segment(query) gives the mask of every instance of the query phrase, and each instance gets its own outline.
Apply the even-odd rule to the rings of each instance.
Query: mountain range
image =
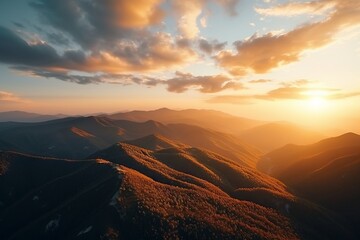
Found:
[[[306,144],[313,143],[326,137],[323,134],[289,122],[266,122],[232,115],[218,111],[210,110],[189,109],[183,110],[173,110],[165,108],[148,111],[135,111],[123,112],[112,114],[100,114],[92,116],[114,120],[124,120],[141,123],[148,121],[154,121],[166,124],[183,124],[195,126],[232,135],[254,146],[261,151],[265,153],[290,143],[297,144]],[[38,122],[57,119],[66,117],[63,115],[43,115],[31,113],[19,112],[4,112],[0,114],[0,122],[11,124],[18,124],[12,122]]]
[[[199,114],[207,115],[208,110],[188,110],[205,123],[192,125],[190,120],[181,120],[181,111],[159,109],[166,114],[156,119],[146,119],[150,115],[145,112],[129,112],[126,116],[130,119],[116,119],[112,116],[69,117],[40,122],[0,122],[0,239],[320,239],[359,239],[360,192],[358,186],[360,171],[360,136],[352,133],[325,139],[308,145],[294,145],[294,139],[303,140],[304,144],[322,135],[287,123],[257,123],[253,126],[249,125],[235,134],[229,132],[233,125],[220,132],[223,123],[217,118],[218,124],[213,128]],[[257,148],[272,150],[281,143],[291,143],[266,153]],[[179,119],[165,120],[174,113],[178,113]],[[224,116],[217,112],[209,112],[215,116]]]
[[[258,162],[258,169],[271,175],[281,180],[301,196],[306,198],[336,212],[349,222],[349,226],[354,226],[360,237],[360,231],[356,226],[360,226],[360,221],[358,217],[360,214],[360,193],[358,184],[360,181],[360,135],[352,133],[347,133],[340,136],[326,139],[310,145],[288,145],[267,154]]]
[[[140,138],[152,134],[160,134],[171,139],[196,147],[204,148],[210,150],[228,157],[233,161],[237,161],[250,166],[255,166],[257,160],[260,155],[260,151],[253,147],[243,142],[237,137],[224,133],[191,125],[181,124],[164,124],[150,120],[145,122],[135,122],[124,120],[114,120],[104,117],[72,117],[61,119],[38,123],[28,123],[18,124],[0,123],[0,143],[6,144],[15,147],[7,147],[3,145],[2,149],[9,150],[14,150],[26,153],[44,156],[79,159],[84,158],[90,154],[104,148],[108,147],[117,142]]]
[[[148,149],[126,143],[119,143],[89,156],[87,160],[71,160],[37,157],[11,152],[0,152],[0,164],[1,168],[0,185],[2,199],[0,207],[0,221],[2,228],[0,235],[2,239],[151,239],[237,239],[353,239],[351,233],[325,209],[292,195],[283,183],[252,168],[242,166],[230,160],[208,151],[186,146],[163,148],[158,145],[154,148],[145,142]],[[161,141],[178,145],[167,139],[158,137]]]
[[[62,114],[52,115],[48,115],[19,111],[10,111],[6,112],[0,112],[0,122],[6,122],[10,121],[15,122],[39,122],[57,119],[66,117],[66,115]]]

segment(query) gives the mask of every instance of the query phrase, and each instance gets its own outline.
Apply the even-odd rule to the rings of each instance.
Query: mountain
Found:
[[[292,224],[293,231],[300,235],[302,239],[330,239],[339,237],[339,230],[342,238],[348,238],[347,232],[342,232],[343,227],[338,224],[338,219],[320,207],[299,198],[288,192],[287,187],[282,183],[273,178],[254,169],[239,165],[221,156],[208,151],[192,147],[163,148],[159,150],[152,150],[143,148],[125,143],[119,143],[100,151],[90,156],[89,159],[105,159],[112,162],[134,170],[165,186],[175,186],[179,188],[190,188],[197,191],[201,188],[220,196],[227,196],[231,198],[252,203],[275,211],[281,215],[289,219]],[[155,208],[156,204],[152,203],[147,203]],[[329,224],[335,229],[329,229]],[[153,139],[152,135],[147,139]],[[166,208],[162,210],[168,212]],[[273,236],[272,238],[282,238]],[[178,194],[174,191],[173,195]],[[146,142],[144,145],[149,146]],[[164,137],[160,138],[164,141]],[[158,199],[161,199],[162,194]]]
[[[43,158],[8,152],[0,152],[0,235],[1,239],[66,239],[85,238],[79,235],[94,236],[104,234],[117,222],[113,222],[115,213],[113,207],[108,204],[120,186],[121,180],[121,174],[111,164],[104,161],[91,160],[87,161],[71,161],[67,160]]]
[[[234,161],[254,167],[260,154],[258,150],[244,143],[234,136],[195,126],[183,124],[171,124],[165,125],[155,121],[137,122],[122,120],[114,120],[103,117],[73,117],[38,123],[15,125],[7,123],[0,123],[0,141],[13,146],[12,150],[37,155],[66,158],[81,159],[99,150],[110,146],[117,142],[132,140],[147,136],[151,134],[160,134],[173,141],[177,141],[183,144],[207,149],[225,156]],[[8,150],[8,148],[3,148],[3,150]]]
[[[272,123],[269,123],[254,127],[243,131],[239,136],[242,139],[246,142],[256,147],[264,152],[268,152],[274,150],[287,144],[307,144],[316,142],[324,138],[324,136],[317,132],[309,130],[291,123],[283,122],[276,122]]]
[[[6,112],[0,112],[0,122],[10,122],[8,121],[15,122],[39,122],[52,120],[66,117],[66,115],[59,114],[55,115],[45,115],[20,111],[10,111]]]
[[[302,146],[293,145],[289,145],[269,153],[262,158],[257,165],[259,169],[283,181],[301,195],[338,213],[349,222],[350,226],[360,226],[360,221],[358,217],[360,214],[360,190],[358,184],[360,181],[360,135],[352,133],[348,133],[337,137],[326,139],[314,144]],[[360,231],[358,230],[358,236],[360,236]]]
[[[190,146],[168,139],[161,135],[157,134],[152,134],[138,139],[126,141],[124,142],[135,146],[136,146],[151,150],[158,150],[170,148],[179,148],[190,147]]]
[[[147,111],[134,111],[111,114],[105,116],[112,119],[123,120],[127,120],[131,121],[142,122],[152,120],[167,124],[172,123],[180,123],[199,126],[205,128],[213,129],[213,130],[232,134],[236,135],[240,134],[243,130],[262,124],[263,122],[256,120],[246,118],[238,117],[218,111],[210,110],[189,109],[183,110],[173,110],[166,108],[162,108],[157,110]]]
[[[354,239],[335,218],[319,207],[298,198],[288,192],[284,184],[252,168],[244,167],[214,153],[188,146],[151,150],[124,143],[118,143],[94,154],[87,160],[80,161],[37,157],[11,152],[0,152],[0,194],[1,198],[0,211],[0,239],[168,239],[340,239]],[[157,137],[164,142],[172,142],[164,137]],[[151,136],[145,139],[155,138]]]

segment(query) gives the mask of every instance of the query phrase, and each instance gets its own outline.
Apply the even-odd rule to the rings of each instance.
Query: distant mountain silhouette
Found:
[[[9,152],[0,152],[0,194],[1,198],[0,211],[0,239],[177,239],[345,239],[352,239],[350,234],[325,211],[296,197],[288,192],[284,184],[252,168],[244,167],[214,153],[191,147],[163,148],[155,151],[124,143],[119,143],[92,155],[88,160],[76,161],[35,157]],[[155,137],[163,142],[172,142],[164,137]],[[145,143],[144,139],[154,139],[153,135],[138,141]]]
[[[360,135],[352,133],[348,133],[337,137],[326,139],[314,144],[302,146],[292,145],[288,145],[282,148],[276,150],[264,156],[257,165],[259,169],[276,177],[283,181],[301,195],[326,207],[342,215],[346,221],[349,221],[351,226],[359,226],[360,222],[359,218],[360,212],[360,190],[359,186],[360,178]],[[360,238],[360,232],[358,229],[358,235]]]
[[[294,124],[286,122],[275,122],[261,125],[244,131],[240,134],[240,138],[246,142],[258,148],[264,152],[268,152],[274,150],[287,144],[308,144],[313,143],[320,140],[324,138],[324,136],[318,132],[312,131]]]
[[[39,122],[52,120],[66,117],[67,116],[62,114],[52,115],[46,115],[34,113],[25,112],[21,111],[10,111],[6,112],[0,112],[0,122],[6,122],[10,121],[15,122]]]
[[[122,120],[114,120],[104,117],[73,117],[39,123],[25,124],[18,124],[0,123],[0,141],[13,146],[15,150],[26,153],[54,157],[80,159],[85,157],[101,149],[108,147],[117,142],[131,140],[143,137],[152,134],[159,134],[164,136],[171,140],[196,147],[204,148],[223,155],[234,161],[254,167],[261,152],[243,142],[234,136],[195,126],[183,124],[171,124],[165,125],[155,121],[137,122]],[[9,148],[2,148],[6,150]]]
[[[156,109],[158,110],[146,111],[137,111],[123,112],[114,114],[106,115],[105,116],[113,119],[134,121],[141,122],[152,120],[167,124],[170,123],[181,123],[200,126],[204,128],[208,128],[217,131],[228,133],[235,135],[239,134],[244,130],[258,125],[263,124],[263,122],[256,120],[246,118],[238,117],[218,111],[210,110],[191,109],[181,110],[173,110],[166,108]]]

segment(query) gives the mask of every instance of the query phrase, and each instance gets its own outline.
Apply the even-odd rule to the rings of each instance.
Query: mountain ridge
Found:
[[[117,142],[137,139],[152,134],[159,134],[164,136],[172,141],[176,141],[186,145],[205,148],[229,157],[231,160],[240,162],[254,167],[261,152],[243,142],[239,139],[231,135],[210,130],[195,126],[183,124],[169,124],[167,125],[151,120],[142,123],[123,120],[114,120],[104,117],[92,116],[90,117],[73,117],[38,123],[24,124],[10,126],[6,123],[0,123],[0,140],[13,146],[21,152],[54,157],[83,158],[101,149],[108,147]]]

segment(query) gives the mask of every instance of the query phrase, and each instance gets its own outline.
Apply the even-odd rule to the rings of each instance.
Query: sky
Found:
[[[254,119],[291,121],[308,126],[346,130],[360,130],[360,40],[360,1],[355,0],[200,0],[49,0],[1,0],[0,5],[0,111],[18,110],[50,114],[81,114],[155,109],[165,107],[176,109],[197,108],[218,110]]]

